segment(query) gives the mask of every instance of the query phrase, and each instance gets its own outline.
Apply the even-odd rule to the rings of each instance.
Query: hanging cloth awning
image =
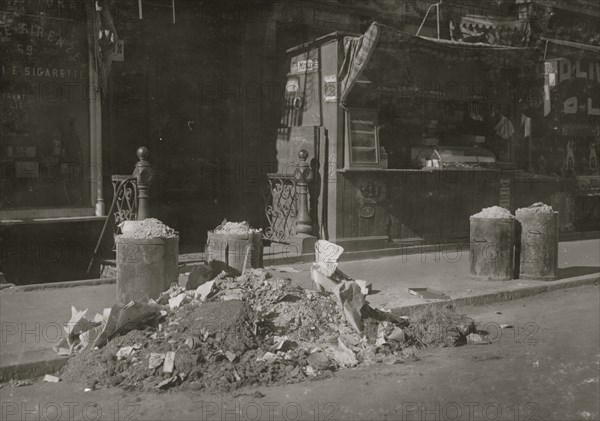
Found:
[[[515,46],[524,45],[529,39],[528,21],[524,19],[493,18],[477,15],[469,14],[462,17],[460,21],[460,31],[451,33],[458,37],[457,41],[469,42],[478,41],[489,44],[498,45],[511,45]]]
[[[343,39],[344,59],[338,77],[340,84],[340,101],[344,103],[376,51],[403,57],[408,50],[433,56],[446,61],[480,61],[487,64],[505,68],[513,68],[532,63],[536,53],[534,49],[477,43],[466,43],[449,40],[420,37],[405,33],[384,25],[374,22],[362,36],[348,36]]]

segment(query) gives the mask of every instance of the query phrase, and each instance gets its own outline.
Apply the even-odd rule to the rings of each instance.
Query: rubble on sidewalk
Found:
[[[254,229],[250,227],[249,223],[245,221],[239,222],[231,222],[224,219],[220,226],[215,228],[214,232],[222,234],[235,234],[239,235],[253,233],[257,233],[261,231],[260,229]]]
[[[490,344],[490,341],[486,340],[483,336],[477,333],[470,333],[467,337],[467,341],[469,344],[473,344],[482,345]]]
[[[481,211],[471,216],[471,218],[483,218],[487,219],[506,218],[512,219],[515,216],[511,214],[509,210],[502,207],[496,206],[485,208]]]
[[[306,290],[289,280],[273,277],[265,269],[250,269],[240,276],[234,277],[222,272],[212,279],[190,290],[175,284],[155,301],[145,303],[131,302],[126,306],[107,309],[91,321],[85,319],[85,311],[73,310],[70,338],[65,345],[72,356],[60,374],[63,381],[96,382],[99,387],[118,386],[122,388],[159,391],[177,387],[226,391],[249,385],[298,382],[310,377],[324,377],[339,369],[375,363],[393,364],[417,358],[415,349],[433,345],[466,345],[466,335],[472,332],[472,320],[445,310],[419,315],[413,321],[370,307],[357,283],[339,270],[336,263],[323,260],[315,269],[328,283],[329,290],[319,291]],[[85,335],[92,331],[86,346],[82,344]],[[438,335],[440,326],[448,330],[448,334]],[[340,248],[336,248],[333,255],[339,257]]]
[[[143,327],[154,323],[163,310],[155,302],[141,303],[133,301],[124,306],[115,305],[111,308],[105,308],[102,314],[96,314],[92,322],[85,317],[87,310],[79,311],[73,306],[71,319],[64,328],[67,335],[60,340],[53,349],[60,355],[71,355],[77,352],[103,346],[109,339],[118,334]]]
[[[121,231],[122,238],[148,239],[157,238],[173,238],[178,236],[178,232],[169,227],[159,220],[155,218],[147,218],[140,221],[124,221],[118,225]]]
[[[517,209],[516,213],[553,213],[553,209],[552,206],[547,205],[541,202],[537,202],[529,206]]]
[[[476,327],[473,319],[461,314],[457,314],[449,310],[435,307],[427,307],[414,313],[411,317],[411,322],[405,330],[408,336],[417,337],[423,346],[431,346],[435,345],[448,346],[457,346],[466,344],[468,335],[476,332]]]
[[[216,260],[212,260],[209,262],[202,262],[199,264],[195,265],[188,276],[187,282],[185,286],[187,290],[194,290],[214,279],[220,274],[224,272],[226,274],[228,269],[225,263]]]

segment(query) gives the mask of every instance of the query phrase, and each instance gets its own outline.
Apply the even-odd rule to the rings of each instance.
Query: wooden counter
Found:
[[[576,181],[547,177],[537,178],[519,171],[488,169],[431,169],[423,170],[411,169],[347,168],[337,170],[337,221],[336,232],[337,242],[351,249],[367,242],[369,247],[385,246],[389,242],[415,242],[440,243],[469,241],[469,217],[487,207],[500,205],[514,211],[518,208],[540,201],[551,205],[561,212],[561,231],[573,230],[572,198]]]

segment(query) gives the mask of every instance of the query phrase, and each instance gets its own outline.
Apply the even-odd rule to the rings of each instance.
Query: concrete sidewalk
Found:
[[[429,287],[446,294],[458,305],[474,305],[515,299],[561,288],[600,283],[600,239],[559,243],[559,280],[551,282],[516,280],[501,282],[484,282],[471,279],[469,275],[469,252],[451,247],[443,248],[434,253],[414,254],[346,262],[340,263],[340,269],[353,278],[365,280],[373,284],[373,293],[368,296],[369,303],[377,308],[408,310],[412,307],[433,302],[408,294],[408,287]],[[64,363],[65,358],[58,358],[52,348],[64,333],[62,327],[70,318],[72,304],[78,309],[88,309],[88,316],[92,317],[103,309],[114,304],[117,288],[112,284],[60,288],[52,288],[51,283],[44,289],[22,291],[17,287],[0,291],[0,382],[15,377],[32,377],[54,371]],[[290,278],[303,287],[313,288],[309,273],[310,263],[267,268],[276,276]]]

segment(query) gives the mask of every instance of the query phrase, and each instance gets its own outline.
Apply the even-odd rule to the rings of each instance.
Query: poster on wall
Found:
[[[556,60],[549,61],[547,66],[551,71],[547,73],[546,85],[550,87],[550,96],[552,112],[569,119],[582,121],[590,117],[600,118],[600,61],[568,58],[561,58]]]
[[[536,143],[536,168],[538,172],[564,176],[590,175],[597,174],[595,151],[599,145],[600,133],[600,61],[590,59],[570,57],[548,58],[544,64],[544,114],[546,125],[549,129],[543,137],[544,141]]]

